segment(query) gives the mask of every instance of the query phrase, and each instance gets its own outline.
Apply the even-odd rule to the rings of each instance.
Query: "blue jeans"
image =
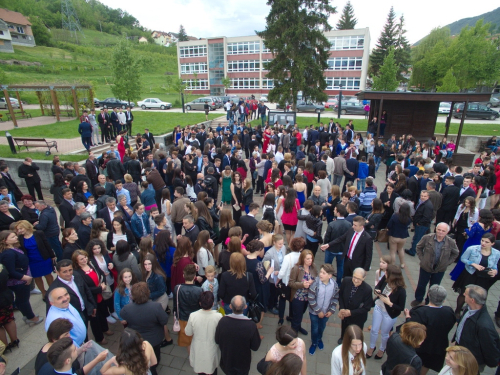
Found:
[[[59,236],[55,236],[53,237],[46,237],[48,241],[56,255],[57,259],[57,261],[62,260],[63,251],[61,243],[59,239]]]
[[[244,114],[240,114],[240,117],[239,121],[240,123],[244,123],[245,121],[245,114],[243,113]]]
[[[230,110],[227,111],[226,119],[229,120],[232,116],[232,111]]]
[[[318,341],[322,339],[323,333],[325,329],[326,325],[327,322],[329,318],[326,317],[320,318],[316,315],[309,313],[310,317],[311,325],[311,341],[313,345],[318,345]]]
[[[261,115],[262,127],[266,126],[265,125],[266,119],[266,115]]]
[[[340,287],[343,276],[344,262],[344,258],[343,253],[336,254],[329,251],[325,251],[325,263],[328,264],[332,264],[332,263],[335,257],[336,258],[337,266],[337,282],[339,286]]]
[[[365,183],[366,179],[358,179],[357,182],[357,190],[359,190],[363,192],[365,191]]]
[[[338,175],[334,174],[334,178],[333,185],[336,185],[340,187],[341,182],[343,177],[343,175]]]
[[[422,302],[426,292],[427,285],[430,283],[430,287],[437,284],[438,285],[440,284],[444,276],[444,272],[430,273],[420,268],[418,283],[415,293],[415,300]],[[428,302],[428,296],[425,301]]]
[[[376,171],[378,171],[381,161],[381,157],[374,156],[374,160],[376,165]],[[374,175],[373,177],[375,177]]]
[[[415,255],[416,253],[416,246],[418,243],[426,233],[429,228],[429,227],[417,225],[415,227],[415,233],[412,241],[412,245],[410,251],[409,251],[411,255]]]
[[[293,316],[292,315],[292,320],[291,324],[292,328],[296,330],[297,331],[301,328],[301,324],[304,312],[305,312],[308,306],[308,301],[301,301],[296,298],[294,298],[291,303]]]
[[[30,284],[20,284],[18,285],[8,286],[14,292],[15,298],[15,305],[27,319],[34,319],[35,315],[32,310],[30,302]]]

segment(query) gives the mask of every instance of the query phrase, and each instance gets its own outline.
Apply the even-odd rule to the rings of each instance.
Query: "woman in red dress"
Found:
[[[117,149],[120,156],[120,161],[123,162],[123,159],[125,155],[125,151],[124,136],[126,133],[126,131],[121,131],[117,137],[116,139],[117,145]]]
[[[271,138],[271,130],[269,129],[269,125],[267,125],[263,135],[264,140],[263,141],[263,152],[267,152],[266,151],[268,147],[269,142]]]

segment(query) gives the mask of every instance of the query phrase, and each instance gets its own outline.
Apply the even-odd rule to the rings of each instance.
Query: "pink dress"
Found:
[[[298,222],[298,211],[300,208],[300,203],[298,199],[295,199],[295,204],[292,210],[292,212],[288,213],[283,209],[283,213],[281,217],[281,220],[283,224],[290,225],[294,225],[296,226]],[[284,201],[283,200],[282,205],[284,205]]]
[[[124,139],[121,135],[120,137],[120,140],[117,146],[117,149],[120,156],[120,161],[123,162],[124,154],[125,156],[125,150]]]
[[[295,354],[301,358],[303,361],[303,354],[305,350],[305,344],[303,340],[299,338],[297,338],[297,346],[293,351],[281,352],[275,347],[280,344],[275,344],[271,347],[270,352],[273,358],[272,361],[274,362],[278,362],[287,354],[291,353]]]

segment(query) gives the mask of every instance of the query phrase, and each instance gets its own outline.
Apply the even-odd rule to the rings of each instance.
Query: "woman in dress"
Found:
[[[231,186],[233,177],[232,176],[232,172],[230,166],[226,166],[224,171],[222,173],[222,199],[221,197],[222,202],[226,204],[230,204],[232,195],[231,192]]]
[[[268,248],[268,252],[264,246],[265,254],[263,258],[263,262],[269,261],[269,265],[273,265],[274,271],[273,280],[270,281],[269,285],[270,289],[269,298],[266,302],[271,313],[283,317],[286,303],[286,297],[282,295],[276,283],[278,279],[278,275],[285,256],[287,251],[285,246],[283,236],[279,234],[271,235],[272,247]],[[263,220],[257,224],[264,223],[268,226],[270,226],[269,222]],[[282,319],[278,322],[279,326],[283,323]],[[276,307],[278,303],[278,310]],[[262,242],[263,238],[259,241]]]
[[[20,212],[15,208],[9,208],[9,202],[4,200],[0,200],[0,230],[9,230],[11,224],[18,221],[22,219]]]
[[[125,155],[125,141],[124,137],[127,132],[128,131],[123,130],[121,131],[120,131],[116,139],[117,147],[118,152],[120,157],[120,161],[123,162],[123,159]]]
[[[49,287],[53,281],[53,277],[52,275],[54,262],[56,261],[56,256],[47,240],[43,231],[39,230],[35,231],[32,225],[27,220],[22,220],[16,223],[15,228],[18,235],[19,244],[20,244],[19,248],[27,255],[31,272],[31,276],[35,279],[35,283],[45,299],[46,292],[43,280],[44,277]]]
[[[263,134],[263,150],[267,150],[268,148],[269,142],[272,136],[271,130],[270,129],[267,125]]]
[[[476,200],[472,197],[466,197],[464,201],[458,208],[455,216],[453,222],[452,226],[455,233],[455,239],[458,248],[461,253],[463,252],[464,246],[466,239],[464,233],[466,233],[466,229],[470,229],[479,219],[479,210],[476,206]]]
[[[438,375],[474,375],[478,374],[479,370],[477,361],[473,354],[470,351],[470,350],[462,346],[451,346],[446,349],[445,365]]]
[[[167,295],[171,298],[171,274],[172,270],[173,258],[176,248],[174,243],[172,240],[170,232],[168,230],[164,230],[159,232],[155,239],[153,249],[159,263],[163,270],[166,275],[166,291]]]
[[[257,326],[258,330],[263,328],[262,323],[264,317],[264,313],[267,312],[267,308],[270,291],[270,286],[269,279],[274,271],[274,268],[270,266],[267,270],[264,267],[263,262],[258,259],[258,257],[263,258],[264,256],[264,247],[263,243],[257,240],[251,240],[246,247],[249,253],[246,257],[246,266],[247,272],[251,273],[252,275],[259,301],[263,307],[260,320]]]
[[[298,217],[297,216],[300,209],[300,204],[297,198],[296,193],[294,189],[289,189],[287,193],[283,204],[284,208],[281,218],[284,227],[286,240],[288,244],[294,236],[296,229],[298,221]]]
[[[116,245],[118,241],[123,240],[127,242],[134,249],[137,245],[133,232],[126,228],[125,221],[121,218],[118,217],[113,219],[112,224],[112,230],[107,233],[107,249],[113,252],[116,250]]]
[[[457,307],[455,313],[459,318],[465,301],[464,293],[467,286],[473,284],[481,287],[488,291],[495,282],[498,271],[497,264],[500,258],[500,251],[494,248],[495,242],[495,237],[490,233],[484,233],[481,238],[480,245],[474,245],[467,247],[460,259],[464,269],[458,277],[452,287],[459,295],[457,299]]]
[[[308,306],[308,291],[309,287],[315,280],[318,275],[317,269],[314,264],[314,254],[309,250],[303,250],[300,254],[298,262],[291,270],[288,285],[290,288],[291,307],[293,314],[291,321],[291,325],[294,330],[304,335],[307,335],[307,331],[301,327],[302,317]]]
[[[333,350],[331,358],[331,375],[365,375],[366,357],[367,346],[364,342],[364,337],[362,329],[356,325],[349,325],[345,331],[342,343]]]
[[[97,309],[95,316],[89,318],[95,341],[101,345],[107,344],[107,340],[105,339],[104,335],[110,336],[114,334],[109,328],[108,323],[106,318],[109,316],[108,307],[102,295],[102,294],[106,289],[105,277],[100,268],[95,268],[89,261],[87,252],[82,250],[78,250],[73,253],[72,260],[73,268],[83,279],[89,288],[97,304]]]
[[[366,358],[371,358],[375,352],[377,340],[380,332],[381,338],[380,348],[374,359],[381,359],[384,355],[389,335],[398,317],[404,309],[406,301],[406,288],[400,267],[392,264],[387,267],[386,274],[382,278],[374,289],[374,293],[376,297],[370,337],[370,347],[366,354]]]
[[[264,252],[267,253],[267,252],[273,245],[273,233],[272,235],[273,226],[269,221],[262,219],[264,220],[259,221],[256,226],[258,231],[259,231],[260,237],[259,241],[263,243],[264,247]]]
[[[138,282],[137,278],[131,269],[125,268],[119,273],[118,279],[118,285],[114,292],[114,309],[118,319],[125,327],[128,323],[121,317],[120,312],[124,306],[130,303],[131,289],[132,285]]]
[[[384,215],[381,220],[379,225],[379,229],[385,229],[388,223],[394,212],[394,203],[395,199],[400,196],[394,191],[395,187],[394,184],[390,183],[386,185],[386,191],[383,191],[380,195],[380,199],[382,200],[384,207]]]
[[[85,205],[89,204],[88,203],[88,197],[92,195],[93,194],[89,191],[89,187],[88,184],[84,181],[80,181],[77,186],[77,193],[75,197],[75,202],[81,202]]]
[[[464,244],[461,254],[464,254],[467,249],[471,246],[476,245],[480,245],[484,234],[491,232],[492,224],[494,220],[493,214],[488,210],[484,209],[479,211],[479,220],[470,227],[470,230],[466,228],[464,236],[467,235],[467,239]],[[458,278],[462,273],[465,267],[464,262],[458,262],[457,264],[450,274],[453,281],[458,280]]]
[[[237,225],[239,224],[239,220],[241,216],[244,206],[242,202],[242,188],[243,186],[240,172],[234,172],[232,177],[232,181],[230,187],[232,197],[231,202],[233,209],[233,218]],[[239,209],[235,209],[236,206]]]
[[[247,214],[249,213],[249,206],[253,201],[253,192],[252,183],[250,178],[248,178],[243,180],[242,197],[242,203],[244,207],[246,215]]]
[[[276,332],[276,337],[277,343],[272,346],[266,354],[265,361],[275,362],[280,362],[284,356],[291,353],[297,355],[302,361],[302,367],[300,373],[302,375],[307,375],[307,366],[306,347],[304,341],[300,338],[298,338],[297,332],[289,326],[280,326]]]
[[[302,208],[307,196],[307,186],[303,181],[303,176],[301,175],[297,175],[296,178],[296,182],[293,186],[297,194],[297,198],[299,201],[301,209]]]
[[[34,198],[30,195],[24,195],[20,198],[23,203],[23,207],[21,209],[21,215],[23,219],[34,225],[39,219],[38,213],[34,204]]]

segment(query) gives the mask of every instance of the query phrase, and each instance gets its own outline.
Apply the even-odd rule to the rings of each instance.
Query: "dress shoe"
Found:
[[[411,252],[409,249],[405,249],[405,253],[413,257],[415,257],[416,254],[411,253]]]
[[[422,304],[422,301],[419,301],[415,300],[413,301],[412,301],[410,305],[411,305],[412,308],[419,306]]]
[[[308,335],[308,331],[307,331],[301,327],[301,328],[298,329],[298,332],[304,335]]]
[[[160,345],[161,348],[168,346],[173,344],[173,339],[169,340],[171,341],[166,341],[165,338]]]

